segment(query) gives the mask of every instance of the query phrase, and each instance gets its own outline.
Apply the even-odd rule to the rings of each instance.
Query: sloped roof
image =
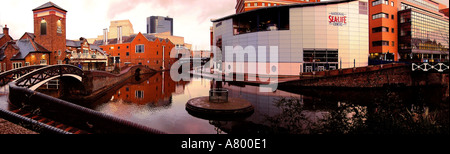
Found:
[[[122,43],[129,43],[131,42],[136,38],[137,34],[132,34],[134,35],[127,36],[123,36],[122,39],[123,40]],[[157,37],[153,35],[149,34],[142,34],[147,40],[151,41],[155,41]],[[114,38],[112,39],[108,39],[108,44],[118,44],[117,39],[118,38]],[[98,46],[100,45],[104,45],[103,42],[103,40],[95,40],[93,44]],[[159,38],[160,41],[162,41],[165,39]]]
[[[81,45],[82,41],[76,41],[70,40],[66,40],[66,46],[73,47],[81,47]]]
[[[15,41],[15,45],[19,50],[19,51],[16,55],[11,58],[11,60],[18,60],[25,59],[25,58],[29,53],[34,52],[50,52],[45,48],[37,43],[31,40],[25,39],[21,40],[19,40]]]
[[[102,50],[99,46],[95,45],[90,45],[90,49],[92,50],[96,50],[102,54],[105,55],[107,55],[105,51]]]
[[[33,11],[34,11],[47,8],[54,7],[66,12],[67,12],[66,10],[62,8],[50,1],[51,2],[48,2],[32,10]]]
[[[0,39],[4,37],[4,36],[8,36],[11,40],[13,39],[10,35],[0,34]],[[3,45],[1,44],[0,44],[1,47]]]
[[[36,36],[33,34],[35,33],[25,32],[24,35],[22,35],[21,39],[23,39],[23,38],[28,36],[28,38],[34,39]]]

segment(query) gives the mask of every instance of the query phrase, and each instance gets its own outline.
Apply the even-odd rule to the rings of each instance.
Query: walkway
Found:
[[[0,134],[39,134],[35,132],[27,129],[15,124],[1,118],[0,119]]]
[[[0,134],[37,134],[36,132],[29,130],[23,127],[10,122],[4,119],[0,118]],[[8,98],[8,94],[4,95],[5,94],[0,94],[0,108],[2,108],[4,109],[8,107],[8,101],[7,103]]]

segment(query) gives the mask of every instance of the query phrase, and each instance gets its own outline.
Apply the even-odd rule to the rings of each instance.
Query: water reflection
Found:
[[[346,91],[322,90],[278,90],[267,93],[259,93],[259,87],[233,82],[222,82],[220,86],[229,90],[229,97],[235,97],[245,99],[251,102],[255,109],[253,114],[248,117],[225,119],[209,119],[204,117],[200,118],[191,115],[185,110],[185,105],[188,100],[197,97],[208,96],[209,88],[219,86],[212,80],[200,78],[194,78],[187,82],[176,82],[172,81],[168,72],[164,72],[148,76],[142,76],[131,79],[106,96],[107,100],[100,100],[91,107],[95,110],[170,133],[181,134],[222,134],[226,133],[235,134],[281,134],[285,133],[290,134],[404,134],[448,134],[449,125],[448,104],[431,98],[437,94],[428,94],[426,89],[418,90]]]
[[[449,126],[449,112],[448,108],[438,108],[432,109],[432,105],[419,104],[415,103],[409,104],[404,104],[392,102],[385,102],[367,106],[344,102],[322,101],[316,103],[323,103],[334,104],[337,106],[332,110],[312,111],[305,107],[304,99],[290,98],[282,98],[274,102],[274,106],[283,111],[279,114],[274,116],[267,116],[267,120],[270,122],[274,132],[279,133],[304,134],[448,134]]]

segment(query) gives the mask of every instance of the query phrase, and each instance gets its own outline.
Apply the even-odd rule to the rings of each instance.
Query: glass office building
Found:
[[[247,68],[240,70],[234,69],[235,65],[255,66],[255,63],[266,66],[265,70],[277,70],[279,75],[298,75],[302,72],[310,72],[346,68],[367,66],[369,53],[368,10],[368,5],[367,0],[339,0],[314,3],[295,4],[262,8],[228,16],[219,19],[213,20],[213,46],[218,47],[213,49],[221,50],[222,60],[219,70],[226,72],[230,70],[234,73],[249,73]],[[241,54],[225,50],[227,47],[253,47],[257,50],[256,54]],[[277,58],[277,65],[271,66],[269,59],[275,55],[269,53],[271,47],[278,47]],[[258,51],[262,48],[266,50],[267,61],[257,61],[262,52]],[[238,56],[244,56],[243,60]]]
[[[400,18],[399,21],[399,54],[403,61],[420,62],[441,62],[448,61],[449,57],[448,50],[449,52],[449,23],[447,18],[439,14],[435,14],[412,7],[406,6],[402,7],[403,10],[398,13]]]

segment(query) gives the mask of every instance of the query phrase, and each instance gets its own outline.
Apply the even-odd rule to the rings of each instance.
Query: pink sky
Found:
[[[174,18],[174,35],[185,37],[185,42],[193,44],[193,49],[209,49],[209,28],[212,24],[209,19],[216,18],[220,18],[235,13],[236,0],[51,0],[57,5],[67,10],[67,39],[78,39],[79,37],[94,38],[102,34],[102,29],[108,28],[111,20],[118,20],[129,19],[133,25],[135,33],[141,32],[146,34],[146,18],[150,16],[168,16]],[[33,32],[33,16],[31,10],[49,1],[50,0],[2,0],[0,4],[7,7],[0,8],[0,24],[4,26],[6,23],[10,29],[10,34],[16,40],[26,32]],[[448,6],[448,0],[435,0]]]

